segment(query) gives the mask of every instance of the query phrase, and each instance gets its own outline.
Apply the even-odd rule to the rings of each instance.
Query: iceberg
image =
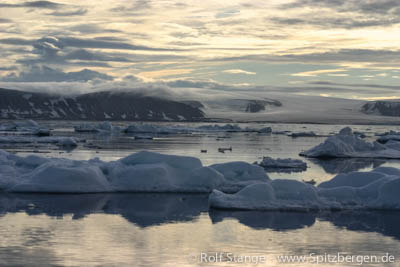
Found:
[[[267,170],[276,171],[303,171],[307,169],[307,165],[304,161],[297,159],[286,158],[282,159],[280,158],[274,159],[270,157],[263,157],[263,160],[259,163],[255,163]]]
[[[131,192],[169,192],[192,193],[210,193],[213,189],[217,189],[228,192],[235,192],[252,183],[270,180],[262,168],[246,163],[235,162],[216,166],[203,166],[198,158],[183,156],[167,155],[144,151],[136,153],[116,161],[104,162],[96,158],[86,161],[76,161],[60,158],[44,158],[36,156],[22,157],[0,150],[0,190],[11,192],[65,193]]]
[[[125,133],[154,134],[186,134],[204,132],[230,132],[234,133],[243,132],[253,132],[263,134],[267,134],[272,132],[271,127],[255,128],[245,127],[247,128],[241,128],[240,126],[231,124],[219,125],[218,124],[212,125],[204,125],[197,127],[191,127],[176,125],[166,125],[144,124],[136,123],[129,126],[123,130]]]
[[[115,126],[114,126],[108,121],[107,121],[95,124],[91,123],[83,123],[76,126],[74,126],[74,131],[80,133],[103,133],[120,132],[122,131],[121,127]]]
[[[298,132],[289,134],[289,136],[294,137],[292,138],[305,137],[316,137],[318,136],[315,132],[309,131],[311,132]]]
[[[126,132],[124,133],[143,134],[181,134],[190,133],[196,130],[194,128],[179,126],[167,126],[161,125],[145,124],[141,124],[137,123],[135,124],[130,125],[122,131]]]
[[[78,142],[79,142],[76,138],[72,137],[37,137],[15,136],[1,136],[0,139],[0,143],[3,144],[26,144],[35,143],[50,144],[54,144],[61,147],[68,147],[70,148],[78,146]]]
[[[49,136],[51,131],[47,128],[39,125],[36,121],[31,120],[27,120],[25,121],[15,121],[5,122],[0,124],[0,131],[11,132],[16,132],[40,136]]]
[[[400,189],[400,170],[389,167],[379,167],[372,171],[368,172],[355,172],[347,174],[340,174],[316,187],[306,183],[295,180],[283,179],[277,179],[270,182],[249,185],[236,193],[232,194],[224,193],[216,189],[209,195],[209,203],[210,207],[220,209],[257,210],[283,210],[287,211],[336,210],[400,210],[400,196],[398,193]]]
[[[387,133],[386,133],[378,138],[377,141],[380,143],[384,144],[388,142],[389,141],[400,141],[400,133],[398,132],[391,131]]]
[[[313,158],[377,158],[396,159],[400,158],[400,151],[383,145],[377,142],[370,143],[363,140],[357,135],[353,133],[351,128],[347,127],[344,128],[336,135],[328,137],[324,142],[306,151],[300,153],[301,156]]]

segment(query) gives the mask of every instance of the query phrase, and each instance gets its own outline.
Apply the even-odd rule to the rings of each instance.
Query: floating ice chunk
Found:
[[[310,184],[309,188],[307,184],[302,185],[298,184],[293,180],[281,180],[275,184],[271,183],[260,183],[249,185],[238,192],[234,194],[227,194],[217,190],[213,190],[209,197],[209,204],[211,208],[228,209],[251,210],[293,210],[298,211],[317,210],[321,208],[315,189],[314,190]]]
[[[78,192],[176,192],[211,192],[214,188],[229,192],[236,192],[248,184],[263,181],[270,181],[261,167],[255,166],[247,163],[235,162],[219,166],[222,173],[211,167],[204,167],[198,158],[182,156],[168,155],[145,151],[133,154],[114,162],[104,162],[98,159],[94,159],[87,161],[74,161],[57,158],[43,158],[36,156],[20,157],[0,150],[0,166],[8,166],[0,171],[0,189],[11,191],[26,192],[56,192],[73,193],[75,187]],[[233,172],[227,172],[229,167],[233,167]],[[93,178],[93,187],[88,186]],[[80,177],[86,177],[80,184]],[[228,174],[226,178],[223,173]],[[72,176],[77,177],[72,180]]]
[[[275,198],[274,191],[270,184],[266,183],[256,183],[248,186],[238,192],[234,194],[226,194],[218,190],[213,190],[209,197],[209,205],[214,208],[235,209],[268,209],[269,206],[273,210],[273,205],[272,201],[276,199]]]
[[[57,145],[63,147],[71,148],[76,147],[78,146],[78,142],[75,138],[71,137],[66,137],[64,138],[59,138],[57,142]]]
[[[388,142],[389,141],[400,141],[400,133],[395,132],[397,133],[393,133],[386,135],[381,136],[376,140],[380,143],[384,143],[383,144]]]
[[[52,193],[85,193],[108,192],[110,187],[108,181],[101,171],[99,167],[90,165],[90,164],[82,162],[73,162],[65,160],[64,162],[48,162],[35,169],[21,178],[23,181],[10,188],[9,191],[16,192],[29,192]]]
[[[379,195],[378,200],[376,204],[379,207],[386,209],[400,209],[400,199],[399,195],[400,189],[400,177],[396,179],[393,179],[383,184],[379,189]]]
[[[316,158],[348,158],[352,157],[357,158],[400,158],[400,151],[398,150],[388,148],[376,142],[372,143],[367,142],[361,139],[356,135],[353,134],[351,128],[347,127],[340,131],[337,135],[329,137],[324,142],[309,150],[300,153],[301,156]]]
[[[389,149],[400,150],[400,141],[390,140],[388,141],[384,144],[387,149]]]
[[[276,198],[280,199],[297,200],[317,200],[317,197],[315,187],[309,184],[295,180],[283,179],[277,179],[271,181],[271,185],[274,189],[275,194]]]
[[[165,126],[161,125],[145,124],[141,124],[137,123],[135,124],[130,125],[123,131],[126,133],[142,133],[163,134],[169,134],[190,133],[196,130],[194,128],[179,126]]]
[[[360,187],[364,186],[375,181],[380,179],[385,176],[387,176],[383,173],[379,172],[351,172],[353,173],[345,174],[340,174],[336,176],[330,180],[325,182],[323,182],[317,187],[324,188],[330,188],[343,186]]]
[[[272,133],[272,128],[270,127],[265,127],[260,129],[257,131],[260,133]]]
[[[168,155],[153,152],[145,151],[140,151],[142,152],[135,153],[124,158],[120,160],[123,164],[127,165],[148,164],[153,164],[162,162],[167,164],[175,168],[184,169],[194,169],[202,167],[202,163],[198,158],[186,156]]]
[[[74,127],[75,132],[90,132],[88,133],[92,132],[95,133],[99,132],[99,128],[98,130],[95,125],[90,123],[85,123]]]
[[[264,185],[258,184],[248,186],[235,194],[226,194],[214,189],[209,198],[210,207],[230,209],[276,210],[290,210],[305,211],[309,210],[372,209],[379,209],[400,210],[400,196],[398,193],[400,189],[400,176],[396,175],[399,170],[395,170],[391,168],[381,168],[380,170],[368,172],[356,172],[346,175],[339,175],[327,182],[317,187],[294,180],[279,179],[268,182]],[[266,198],[261,198],[264,192]]]
[[[48,136],[50,135],[50,131],[48,128],[40,126],[38,123],[32,120],[28,120],[26,121],[14,121],[2,123],[0,125],[0,131],[6,131],[21,132],[25,134],[30,134],[40,136]]]
[[[149,135],[136,135],[134,136],[135,140],[153,140],[154,138],[153,136]]]
[[[213,169],[206,167],[201,167],[194,169],[176,168],[164,162],[160,163],[150,163],[131,165],[116,163],[110,168],[109,177],[113,190],[121,192],[127,191],[128,192],[210,192],[215,188],[217,188],[225,182],[224,177],[219,173]]]
[[[197,128],[198,130],[209,131],[216,131],[233,132],[240,132],[244,131],[240,126],[236,125],[228,124],[220,126],[222,125],[220,125],[214,124],[216,125],[204,125],[200,126]]]
[[[302,171],[307,169],[307,165],[304,161],[296,159],[287,158],[283,159],[279,158],[278,159],[274,159],[270,157],[263,157],[263,160],[258,164],[262,167],[263,167],[268,170],[272,169],[283,169],[283,171],[289,169],[295,171]]]
[[[327,188],[322,188],[318,190],[318,194],[319,196],[331,201],[341,202],[342,203],[351,204],[356,201],[357,197],[357,189],[353,187],[347,186],[339,186],[341,187]]]
[[[235,182],[248,181],[268,181],[270,180],[264,169],[256,165],[245,162],[230,162],[226,163],[216,164],[209,166],[224,175],[225,179]]]
[[[0,139],[0,143],[11,144],[15,144],[22,143],[20,144],[26,143],[30,143],[34,142],[34,139],[25,137],[15,136],[1,136]]]
[[[117,132],[121,132],[121,128],[117,126],[113,126],[109,121],[104,121],[106,122],[101,122],[96,124],[92,123],[83,123],[74,127],[75,132],[88,133],[106,133]]]
[[[309,131],[311,132],[302,132],[292,133],[288,135],[292,137],[294,138],[303,137],[317,137],[317,134],[315,132]]]

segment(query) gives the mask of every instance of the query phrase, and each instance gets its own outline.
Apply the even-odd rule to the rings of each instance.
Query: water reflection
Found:
[[[72,215],[72,219],[81,219],[93,213],[101,213],[119,215],[137,226],[144,227],[174,222],[191,221],[202,213],[208,210],[208,195],[200,194],[81,194],[72,195],[64,194],[60,195],[50,194],[0,194],[0,216],[9,213],[24,212],[29,215],[37,215],[44,214],[51,217],[57,217],[61,218],[66,215]]]
[[[387,162],[387,160],[377,159],[353,158],[353,159],[346,158],[338,159],[329,159],[325,160],[317,159],[308,159],[313,163],[322,167],[325,172],[330,174],[347,173],[357,171],[364,169],[374,169],[382,165]]]
[[[322,215],[318,216],[318,219],[328,221],[337,227],[344,228],[348,230],[354,231],[371,232],[376,232],[386,236],[393,237],[400,241],[400,230],[399,226],[400,220],[400,212],[396,211],[368,212],[351,212],[347,212],[329,213]]]
[[[266,212],[250,211],[252,212],[244,211],[227,211],[215,210],[213,209],[209,211],[209,215],[211,219],[213,224],[221,222],[226,219],[234,219],[238,220],[241,224],[245,225],[254,229],[271,229],[277,231],[282,231],[293,230],[311,226],[315,223],[316,215],[312,213],[283,212]]]
[[[0,217],[8,213],[24,212],[28,215],[46,215],[50,217],[62,218],[68,215],[74,220],[78,220],[95,213],[118,215],[124,218],[129,222],[143,228],[159,225],[180,222],[190,222],[195,220],[203,213],[208,211],[208,195],[202,194],[88,194],[81,195],[22,194],[0,194]],[[346,212],[312,213],[282,212],[234,211],[224,211],[211,209],[208,213],[212,223],[217,224],[226,220],[235,219],[241,224],[256,230],[268,229],[279,231],[295,230],[313,226],[317,220],[331,222],[334,226],[352,231],[375,232],[400,240],[400,230],[397,226],[400,222],[400,212]]]

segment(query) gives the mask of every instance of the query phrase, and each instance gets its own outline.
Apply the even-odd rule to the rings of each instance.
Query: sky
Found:
[[[1,0],[0,8],[0,86],[4,88],[69,93],[130,88],[153,92],[160,88],[170,90],[183,95],[195,88],[197,92],[212,90],[223,92],[239,91],[264,93],[275,92],[306,95],[316,95],[366,100],[400,98],[400,2],[396,0],[287,0],[251,1],[233,0],[229,1],[193,0],[178,1],[168,0],[85,0],[34,1],[12,0]]]

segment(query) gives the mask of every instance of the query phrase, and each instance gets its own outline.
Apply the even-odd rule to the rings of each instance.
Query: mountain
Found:
[[[396,100],[398,101],[372,101],[367,103],[362,106],[362,111],[366,113],[367,114],[374,114],[386,116],[392,116],[399,117],[400,115],[400,101]]]
[[[201,100],[204,107],[202,109],[207,119],[233,120],[237,122],[256,122],[291,123],[343,124],[341,125],[356,124],[388,124],[399,125],[400,121],[399,117],[389,116],[382,116],[390,113],[380,108],[380,112],[366,113],[362,107],[371,102],[363,100],[334,98],[318,96],[289,94],[274,92],[248,92],[240,94],[236,92],[231,98],[225,97]],[[400,102],[398,102],[397,111],[400,112]],[[396,105],[392,104],[390,109],[396,109]],[[396,113],[392,110],[392,114]]]
[[[144,96],[136,93],[128,92],[114,92],[108,91],[89,93],[71,97],[41,93],[26,92],[17,90],[4,89],[0,88],[0,119],[35,119],[58,120],[99,120],[122,121],[198,121],[204,119],[204,113],[196,105],[156,97]]]

